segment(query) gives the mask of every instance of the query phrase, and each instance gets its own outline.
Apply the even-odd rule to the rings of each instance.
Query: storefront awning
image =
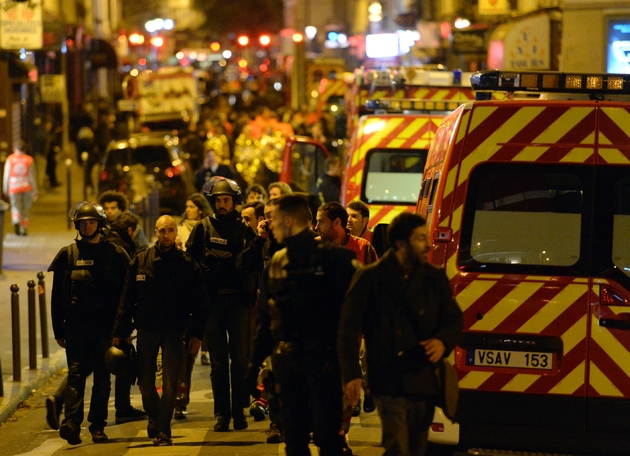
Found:
[[[88,51],[88,58],[91,64],[92,69],[103,68],[114,69],[118,69],[118,61],[116,53],[111,44],[104,40],[100,39],[92,39],[89,44]]]

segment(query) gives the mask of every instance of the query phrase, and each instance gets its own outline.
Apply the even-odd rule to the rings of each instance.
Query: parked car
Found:
[[[186,198],[194,192],[193,179],[193,170],[189,169],[181,156],[178,137],[170,132],[149,132],[151,133],[133,134],[128,139],[113,141],[108,147],[100,164],[98,188],[100,193],[107,190],[116,190],[125,193],[132,204],[138,205],[142,199],[156,189],[159,195],[159,203],[160,213],[179,214],[184,210]]]

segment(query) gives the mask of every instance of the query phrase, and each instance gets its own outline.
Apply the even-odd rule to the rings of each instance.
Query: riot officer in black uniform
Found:
[[[81,443],[80,426],[84,417],[84,397],[86,378],[91,373],[95,374],[88,417],[93,443],[104,443],[109,439],[104,432],[107,419],[110,390],[110,375],[103,357],[111,345],[111,333],[124,281],[130,262],[128,254],[121,248],[101,239],[102,231],[107,222],[103,209],[95,203],[81,202],[72,207],[69,215],[78,231],[76,242],[61,249],[48,269],[54,273],[51,302],[51,311],[54,334],[59,345],[66,349],[67,362],[69,371],[65,394],[65,417],[59,429],[59,435],[73,445]]]
[[[354,252],[315,239],[310,229],[311,216],[307,200],[303,196],[293,194],[272,200],[270,228],[276,240],[286,246],[274,254],[266,271],[259,303],[259,324],[248,375],[248,383],[252,394],[257,395],[256,380],[259,367],[265,357],[271,355],[272,362],[280,404],[280,422],[288,456],[309,456],[309,433],[312,427],[314,441],[323,456],[340,456],[344,454],[345,442],[340,434],[342,415],[342,397],[341,380],[336,353],[336,340],[342,302],[355,270]]]
[[[211,366],[211,381],[214,398],[214,411],[217,421],[213,429],[219,432],[228,431],[231,419],[235,430],[242,430],[248,427],[244,411],[250,404],[245,378],[248,362],[249,348],[250,308],[253,302],[253,296],[248,296],[246,289],[256,268],[261,261],[264,239],[258,239],[254,230],[243,222],[237,209],[242,200],[240,187],[233,180],[221,177],[213,177],[206,181],[202,190],[214,212],[194,226],[187,242],[186,250],[202,267],[209,299],[209,311],[206,330]]]

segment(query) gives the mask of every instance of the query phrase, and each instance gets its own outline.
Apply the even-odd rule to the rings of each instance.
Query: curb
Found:
[[[60,371],[67,366],[67,362],[65,349],[60,349],[49,357],[48,359],[38,358],[38,370],[32,370],[28,368],[22,368],[22,382],[14,382],[11,377],[6,381],[3,382],[4,392],[5,396],[0,398],[1,402],[0,407],[0,425],[4,424],[18,409],[19,405],[31,395],[33,391],[42,387],[52,376]]]

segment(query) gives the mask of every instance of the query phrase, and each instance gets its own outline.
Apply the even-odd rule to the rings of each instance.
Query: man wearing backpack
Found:
[[[211,381],[214,398],[214,411],[217,421],[213,429],[219,432],[228,431],[231,419],[235,430],[242,430],[248,427],[244,409],[249,407],[249,395],[245,380],[248,365],[249,343],[248,335],[251,313],[248,307],[253,304],[253,297],[248,294],[246,284],[251,281],[251,276],[260,257],[264,240],[257,242],[255,231],[243,222],[236,206],[242,203],[241,189],[233,180],[221,177],[214,177],[205,182],[203,192],[215,212],[195,225],[186,244],[187,252],[202,266],[209,299],[209,313],[206,328],[211,367]]]

